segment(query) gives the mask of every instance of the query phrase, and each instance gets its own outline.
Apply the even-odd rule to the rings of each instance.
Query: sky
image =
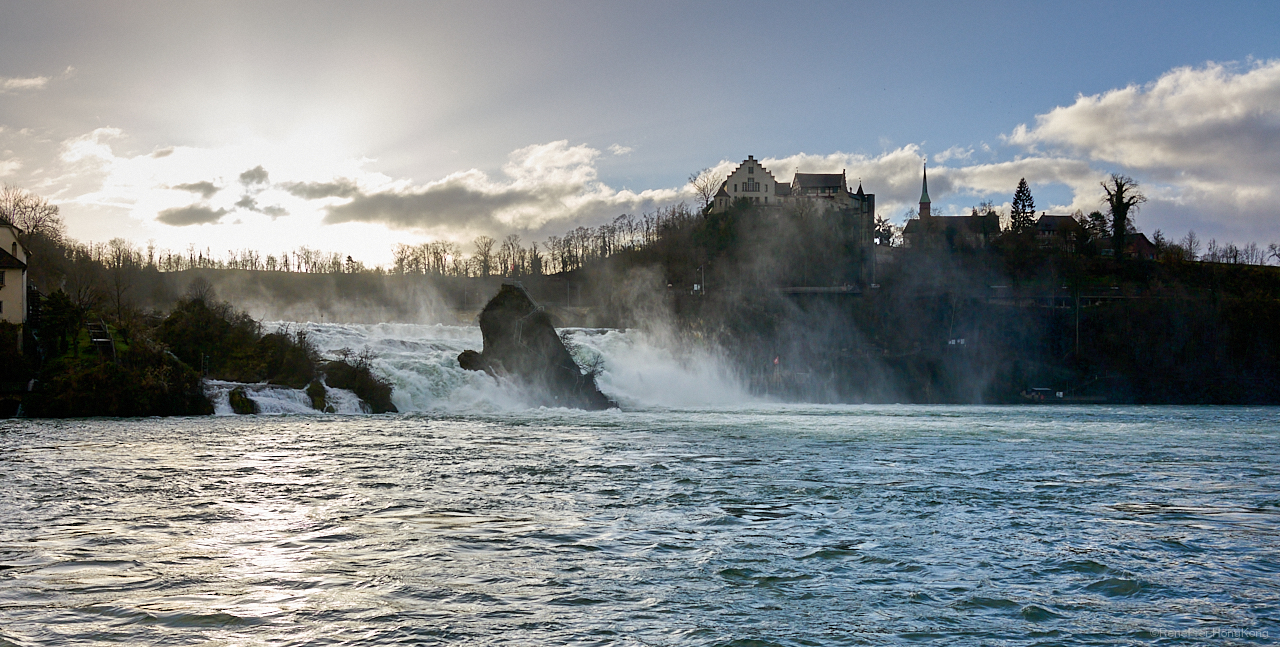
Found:
[[[1020,177],[1028,179],[1038,210],[1060,213],[1101,208],[1101,182],[1112,173],[1131,175],[1149,198],[1136,216],[1139,230],[1241,243],[1280,240],[1280,3],[1045,2],[645,2],[0,2],[0,182],[37,192],[59,205],[70,236],[85,242],[121,237],[164,249],[257,250],[263,254],[309,247],[386,265],[396,244],[451,239],[468,249],[475,236],[519,234],[525,243],[683,201],[697,202],[687,177],[705,167],[724,172],[752,154],[785,183],[796,172],[843,172],[877,196],[877,213],[899,223],[919,198],[921,166],[927,160],[934,213],[963,214],[984,200],[1007,206]]]

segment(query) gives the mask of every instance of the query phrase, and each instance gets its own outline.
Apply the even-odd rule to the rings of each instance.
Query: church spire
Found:
[[[927,190],[927,162],[924,168],[924,174],[922,184],[922,193],[920,199],[920,206],[918,214],[922,217],[926,217],[931,216],[931,205]]]

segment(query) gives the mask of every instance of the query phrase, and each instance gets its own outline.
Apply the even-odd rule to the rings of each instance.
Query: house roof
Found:
[[[729,195],[726,189],[727,183],[726,179],[720,186],[717,192],[713,197],[728,197]]]
[[[921,197],[919,202],[922,204],[926,204],[930,203],[930,199],[927,192],[927,165],[924,169],[922,184],[922,192]]]
[[[25,270],[27,265],[7,251],[0,248],[0,269],[16,269]]]
[[[798,186],[802,189],[818,188],[845,187],[845,174],[824,174],[796,173],[791,186]]]
[[[791,186],[787,184],[775,184],[774,191],[775,195],[780,196],[791,196]]]
[[[1050,215],[1044,214],[1036,221],[1036,229],[1043,231],[1060,231],[1078,226],[1078,224],[1072,216],[1062,215]]]
[[[980,215],[976,216],[935,216],[930,218],[927,227],[939,232],[950,230],[967,230],[972,232],[981,233],[990,229],[994,223],[997,232],[998,230],[998,216],[990,215]],[[926,223],[920,219],[914,217],[905,224],[904,233],[915,233],[918,229],[926,229]],[[991,222],[992,218],[996,219],[995,223]]]

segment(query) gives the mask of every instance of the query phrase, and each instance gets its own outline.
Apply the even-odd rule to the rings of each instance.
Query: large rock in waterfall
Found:
[[[483,353],[468,349],[458,356],[461,368],[487,372],[496,377],[510,378],[525,387],[540,405],[599,410],[618,406],[597,389],[593,374],[584,372],[571,355],[554,328],[546,311],[535,303],[519,283],[502,285],[499,291],[484,308],[479,317],[483,340]]]

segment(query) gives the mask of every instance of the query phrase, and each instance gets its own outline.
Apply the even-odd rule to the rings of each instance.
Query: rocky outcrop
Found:
[[[249,397],[244,386],[237,386],[229,392],[228,397],[229,403],[234,413],[242,415],[249,415],[259,413],[259,408],[256,402]]]
[[[510,379],[526,388],[532,400],[542,405],[599,410],[618,406],[598,390],[593,375],[582,370],[562,342],[545,310],[534,303],[522,286],[516,283],[503,285],[480,314],[479,321],[483,338],[483,352],[468,350],[458,356],[459,365],[464,369],[482,371],[494,376]]]

